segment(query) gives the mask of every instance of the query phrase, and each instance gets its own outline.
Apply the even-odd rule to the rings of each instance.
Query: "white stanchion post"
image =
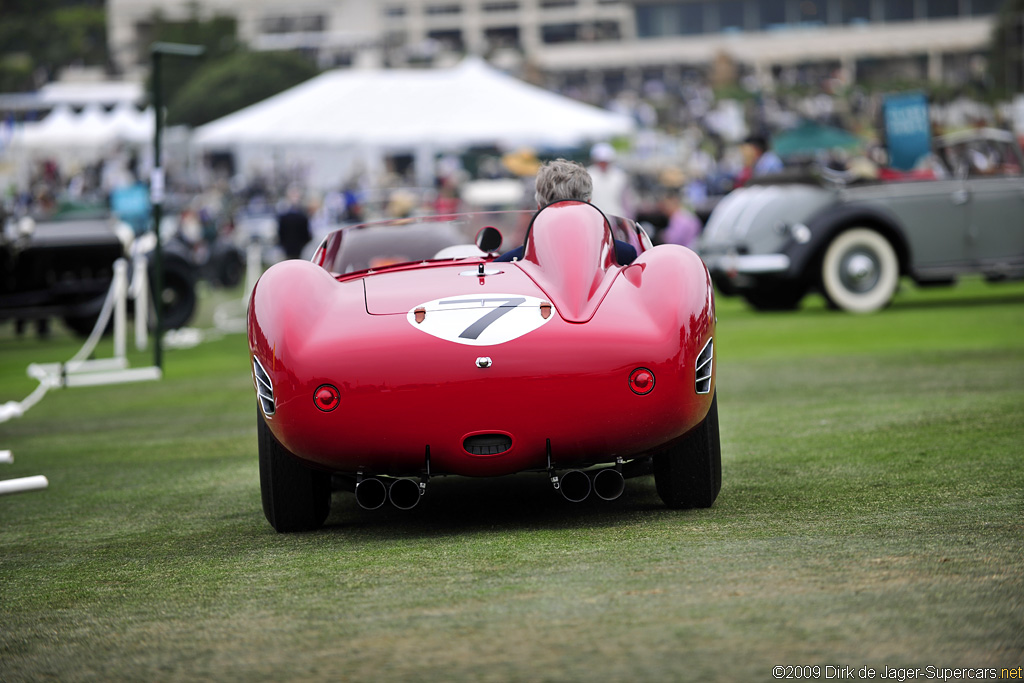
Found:
[[[0,481],[0,495],[44,489],[48,488],[48,481],[46,477],[42,475],[33,476],[20,478]]]
[[[113,285],[115,301],[114,320],[114,358],[126,358],[126,326],[127,304],[127,264],[124,259],[117,259],[114,263],[114,280]]]
[[[135,304],[135,343],[137,351],[144,351],[148,346],[148,320],[149,310],[148,259],[142,254],[134,256],[133,265],[132,297]]]
[[[262,273],[262,244],[257,240],[251,240],[246,251],[247,258],[246,277],[244,303],[247,304],[258,279]]]

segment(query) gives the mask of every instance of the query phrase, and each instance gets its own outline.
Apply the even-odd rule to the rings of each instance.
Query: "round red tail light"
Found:
[[[649,393],[653,390],[655,383],[655,379],[653,373],[649,370],[645,368],[637,368],[631,374],[629,378],[629,384],[632,391],[639,395],[645,395]]]
[[[329,412],[337,408],[340,402],[340,394],[337,388],[329,384],[325,384],[318,387],[314,395],[314,402],[317,408],[324,412]]]

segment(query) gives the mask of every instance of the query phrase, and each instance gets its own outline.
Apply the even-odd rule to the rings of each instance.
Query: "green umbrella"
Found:
[[[843,129],[811,122],[805,122],[795,128],[781,133],[772,139],[772,149],[781,157],[810,156],[821,150],[829,150],[839,148],[847,150],[853,150],[863,146],[863,141],[855,135]]]

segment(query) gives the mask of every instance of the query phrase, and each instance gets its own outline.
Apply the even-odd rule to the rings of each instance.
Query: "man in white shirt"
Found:
[[[591,202],[597,206],[607,215],[634,218],[634,204],[629,177],[626,172],[614,164],[615,152],[612,146],[604,141],[594,145],[591,151],[592,165],[587,169],[591,177],[593,186]]]

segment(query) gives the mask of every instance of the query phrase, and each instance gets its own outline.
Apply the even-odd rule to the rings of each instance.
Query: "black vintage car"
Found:
[[[42,219],[9,216],[0,221],[0,320],[45,321],[54,317],[62,319],[76,333],[87,335],[93,329],[112,281],[114,261],[128,253],[134,238],[132,230],[105,211],[78,213]],[[164,329],[174,329],[185,325],[193,315],[196,303],[195,270],[188,255],[173,244],[165,245],[163,259]],[[150,262],[150,282],[155,273]]]

